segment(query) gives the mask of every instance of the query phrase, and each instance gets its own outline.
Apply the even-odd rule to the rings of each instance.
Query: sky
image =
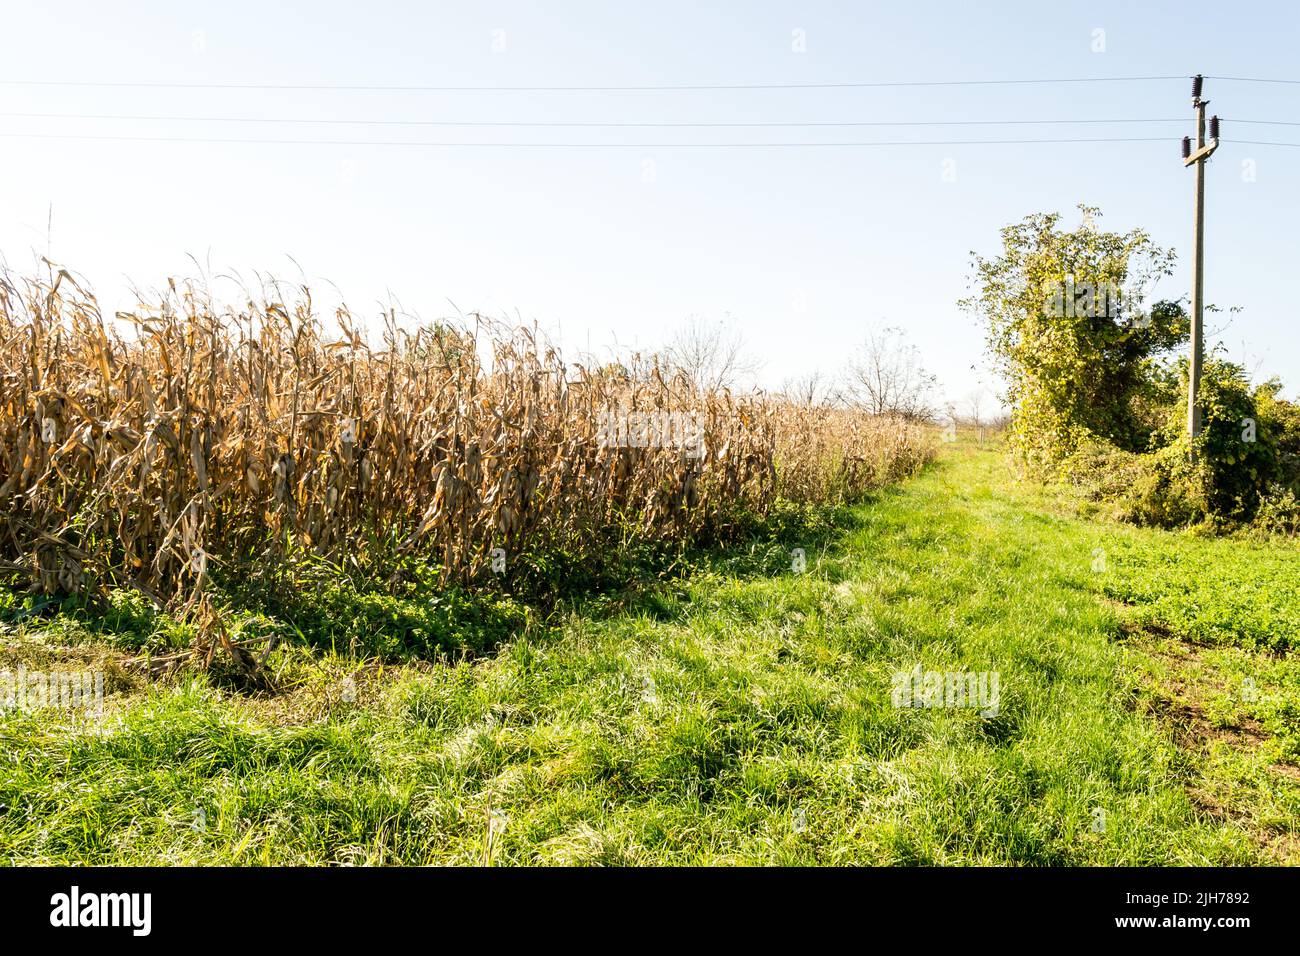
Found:
[[[265,3],[5,3],[0,109],[0,257],[21,275],[43,254],[90,279],[106,313],[132,304],[131,290],[199,272],[274,275],[342,295],[357,314],[374,318],[389,301],[426,320],[475,310],[538,324],[570,352],[659,345],[690,316],[732,323],[761,364],[759,383],[770,387],[814,371],[834,376],[872,327],[902,327],[953,403],[996,393],[979,320],[960,310],[973,252],[996,253],[999,228],[1037,211],[1062,211],[1073,222],[1079,202],[1101,207],[1103,229],[1143,228],[1180,254],[1179,270],[1155,291],[1160,298],[1187,294],[1194,175],[1180,161],[1179,138],[1194,132],[1188,75],[1300,80],[1300,4],[1176,2],[1002,3],[695,2]],[[1205,95],[1223,120],[1223,144],[1207,166],[1206,301],[1242,311],[1207,321],[1229,353],[1258,379],[1281,375],[1292,397],[1300,390],[1300,348],[1289,292],[1296,271],[1300,149],[1239,141],[1300,142],[1300,126],[1235,123],[1247,119],[1300,124],[1300,85],[1206,79]],[[341,120],[483,123],[891,123],[1049,120],[1033,125],[568,128],[345,124]],[[1179,78],[1117,82],[705,90],[541,90],[537,87],[750,86],[1156,76]],[[952,140],[1133,138],[1157,141],[956,145]],[[718,143],[901,142],[924,145],[725,148]],[[444,92],[246,88],[254,86],[443,86]]]

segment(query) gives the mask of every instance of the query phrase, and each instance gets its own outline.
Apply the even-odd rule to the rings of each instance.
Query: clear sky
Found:
[[[1187,75],[1300,79],[1300,6],[1292,2],[998,3],[699,2],[267,3],[5,3],[0,112],[185,117],[529,123],[726,123],[1173,119],[1181,122],[1015,126],[763,128],[581,128],[382,126],[0,116],[0,132],[129,137],[374,141],[632,144],[1161,137],[1159,142],[794,149],[457,147],[130,141],[0,136],[0,253],[20,273],[43,253],[91,278],[107,310],[127,303],[127,288],[196,272],[188,254],[221,270],[262,271],[293,279],[335,283],[356,311],[371,315],[390,296],[424,318],[477,310],[535,320],[571,348],[657,344],[689,315],[732,317],[764,364],[764,383],[839,366],[870,324],[905,327],[954,400],[987,383],[981,327],[955,305],[965,290],[970,251],[995,252],[999,227],[1032,212],[1100,205],[1107,228],[1143,227],[1182,254],[1179,271],[1158,294],[1186,294],[1193,178],[1178,157],[1178,139],[1193,128],[1187,80],[1068,84],[627,92],[400,92],[27,85],[10,81],[391,86],[666,86]],[[1235,140],[1300,141],[1300,127],[1235,124],[1233,118],[1300,122],[1300,85],[1206,80],[1211,109],[1224,117],[1223,145],[1208,167],[1207,300],[1244,310],[1219,337],[1259,377],[1282,375],[1292,396],[1300,389],[1300,347],[1290,286],[1297,273],[1300,149],[1238,144]]]

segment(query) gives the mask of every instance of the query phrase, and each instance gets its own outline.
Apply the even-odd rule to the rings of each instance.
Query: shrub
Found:
[[[1219,359],[1210,359],[1205,363],[1199,397],[1202,410],[1202,432],[1197,444],[1197,457],[1206,463],[1209,471],[1209,507],[1214,514],[1233,520],[1249,520],[1253,515],[1264,492],[1278,477],[1278,452],[1271,429],[1261,430],[1254,397],[1241,367]]]
[[[1257,422],[1257,429],[1262,441],[1271,444],[1275,450],[1278,482],[1284,486],[1300,491],[1300,405],[1283,399],[1279,395],[1282,385],[1279,380],[1273,379],[1255,388],[1254,394]]]
[[[1154,358],[1170,351],[1186,338],[1190,325],[1178,303],[1158,302],[1148,309],[1143,301],[1158,279],[1172,272],[1174,253],[1156,245],[1142,229],[1117,234],[1094,228],[1097,209],[1082,207],[1085,221],[1073,230],[1063,229],[1059,213],[1034,214],[1003,229],[1001,254],[991,258],[973,257],[972,294],[961,305],[985,319],[990,355],[1008,383],[1008,398],[1014,410],[1011,440],[1030,466],[1054,468],[1093,437],[1134,453],[1148,447],[1149,427],[1142,413],[1152,391],[1151,364]]]
[[[1276,483],[1261,497],[1252,526],[1262,534],[1295,536],[1300,533],[1300,499],[1294,490]]]
[[[1205,467],[1192,465],[1185,440],[1147,454],[1134,454],[1094,441],[1087,444],[1062,464],[1063,474],[1081,489],[1090,500],[1108,505],[1112,517],[1138,524],[1162,527],[1187,527],[1204,521],[1210,514],[1208,492],[1209,476]]]

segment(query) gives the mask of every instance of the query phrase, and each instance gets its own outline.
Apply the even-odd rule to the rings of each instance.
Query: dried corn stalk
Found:
[[[0,279],[0,569],[22,571],[39,592],[77,592],[93,585],[137,586],[164,597],[194,600],[213,565],[284,550],[290,540],[335,558],[356,549],[375,532],[399,534],[405,548],[437,559],[447,579],[465,580],[483,572],[494,547],[513,553],[556,546],[594,558],[632,532],[653,540],[682,540],[718,530],[740,512],[765,510],[778,494],[808,501],[847,499],[916,471],[932,453],[921,428],[842,410],[795,405],[770,396],[704,392],[681,373],[641,359],[600,367],[572,365],[526,330],[475,324],[401,332],[390,314],[381,347],[369,345],[346,312],[336,314],[337,331],[326,332],[304,287],[291,302],[267,294],[234,308],[216,306],[199,284],[170,282],[155,300],[106,324],[93,297],[64,270],[41,280]],[[689,415],[699,442],[609,442],[609,417]]]

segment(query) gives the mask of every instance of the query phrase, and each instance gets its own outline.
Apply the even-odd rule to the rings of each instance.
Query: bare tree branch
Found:
[[[719,391],[749,384],[760,365],[746,353],[743,335],[729,322],[711,322],[698,316],[691,316],[673,335],[663,353],[664,358],[674,366],[683,370],[702,387],[710,391]]]
[[[894,326],[870,331],[865,341],[850,361],[844,374],[843,399],[873,414],[897,414],[913,420],[933,418],[932,394],[937,380],[922,367],[919,349],[909,343],[903,330]]]

